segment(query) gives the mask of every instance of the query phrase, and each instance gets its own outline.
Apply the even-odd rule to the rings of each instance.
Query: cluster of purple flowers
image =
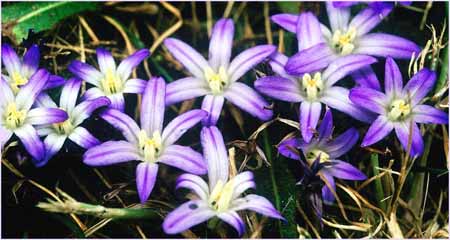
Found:
[[[186,69],[191,75],[167,84],[162,77],[154,77],[147,81],[130,78],[132,71],[150,54],[148,50],[140,50],[125,59],[117,66],[110,52],[103,49],[97,49],[98,69],[79,61],[72,62],[67,69],[76,76],[66,81],[60,77],[50,75],[45,69],[39,69],[39,51],[36,45],[29,48],[21,61],[14,50],[7,44],[2,45],[2,58],[6,71],[0,82],[0,147],[4,147],[14,134],[20,139],[37,167],[43,166],[60,150],[67,139],[86,149],[82,162],[91,166],[102,166],[137,160],[136,182],[140,200],[145,203],[156,184],[159,162],[186,171],[176,180],[176,188],[186,188],[194,192],[190,200],[177,208],[164,219],[163,228],[167,234],[177,234],[216,216],[233,227],[241,234],[245,231],[245,223],[236,211],[248,209],[273,218],[284,219],[266,198],[253,194],[242,195],[250,188],[256,188],[252,172],[246,171],[234,176],[230,174],[228,154],[221,132],[216,126],[225,100],[264,122],[274,116],[269,104],[258,92],[278,100],[300,104],[300,136],[284,140],[278,146],[279,153],[289,158],[305,162],[305,167],[319,166],[317,173],[326,184],[322,189],[323,200],[327,203],[333,202],[335,197],[335,178],[351,180],[363,180],[367,177],[355,167],[339,158],[346,153],[358,142],[359,134],[353,127],[333,139],[333,119],[330,107],[356,119],[371,124],[360,146],[369,146],[381,140],[394,130],[405,150],[411,140],[410,155],[419,156],[423,151],[423,140],[417,123],[449,124],[447,114],[433,107],[423,104],[423,100],[434,84],[436,77],[434,72],[423,68],[404,85],[400,70],[392,58],[407,59],[421,50],[415,43],[397,36],[370,32],[393,8],[393,4],[371,4],[351,19],[349,5],[326,3],[330,29],[323,24],[309,11],[299,15],[285,14],[273,15],[272,20],[286,30],[296,33],[298,41],[298,53],[288,57],[276,51],[276,46],[260,45],[245,50],[231,60],[235,24],[229,19],[221,19],[214,26],[210,40],[208,60],[186,43],[174,38],[165,39],[164,44],[169,51]],[[109,141],[102,143],[81,125],[97,108],[101,118],[122,132],[124,140]],[[165,108],[177,102],[204,96],[201,109],[192,110],[178,116],[163,127]],[[254,84],[256,90],[239,81],[244,74],[267,59],[275,75],[258,78]],[[201,122],[203,126],[200,137],[203,155],[190,147],[175,144],[185,132]],[[125,106],[124,93],[142,94],[139,124],[124,112]],[[385,57],[386,62],[383,93],[379,82],[370,65],[377,62],[376,57]],[[335,84],[348,75],[352,76],[358,86],[350,90]],[[59,103],[55,103],[45,90],[63,85]],[[82,81],[90,83],[90,88],[79,97]],[[321,124],[317,128],[324,104],[327,106]],[[200,175],[208,175],[207,183]]]

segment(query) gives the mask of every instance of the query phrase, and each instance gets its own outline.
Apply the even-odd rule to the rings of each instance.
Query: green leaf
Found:
[[[96,9],[97,3],[91,2],[21,2],[17,3],[13,3],[2,8],[2,32],[18,43],[21,43],[27,36],[29,29],[33,29],[36,32],[38,32],[50,29],[61,20],[67,17],[83,11]]]
[[[300,8],[302,3],[300,2],[291,1],[287,2],[276,2],[278,6],[278,8],[282,11],[280,12],[289,13],[293,13],[298,14]]]

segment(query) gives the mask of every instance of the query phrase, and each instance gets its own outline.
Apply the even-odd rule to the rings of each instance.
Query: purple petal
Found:
[[[9,84],[3,76],[2,74],[0,81],[0,87],[2,94],[0,94],[0,107],[1,107],[9,103],[14,101],[15,99],[14,93],[12,91]]]
[[[358,41],[358,45],[354,52],[356,54],[364,54],[381,57],[386,57],[390,56],[394,58],[406,59],[410,59],[414,51],[416,55],[420,52],[420,48],[413,42],[403,38],[396,36],[388,34],[380,33],[373,33],[362,36]]]
[[[276,47],[272,45],[260,45],[248,49],[242,52],[233,59],[229,66],[228,71],[229,81],[234,82],[240,79],[244,74],[263,61],[273,53],[276,51]]]
[[[238,232],[238,236],[241,236],[245,231],[245,226],[244,222],[241,218],[236,212],[232,211],[227,211],[229,212],[223,212],[218,214],[217,217],[231,226]]]
[[[351,55],[343,56],[330,63],[330,64],[325,70],[322,75],[322,79],[326,79],[326,85],[331,86],[335,83],[341,79],[354,71],[370,65],[371,64],[377,62],[377,60],[371,56],[361,55],[357,55],[353,54]]]
[[[71,114],[72,120],[73,125],[76,126],[80,125],[84,120],[91,116],[94,111],[101,107],[107,106],[110,104],[110,100],[106,97],[100,97],[98,98],[84,101],[76,106],[73,110]]]
[[[126,81],[125,84],[123,91],[125,93],[133,93],[140,94],[144,91],[147,84],[147,81],[139,79],[130,79]]]
[[[278,14],[271,16],[271,20],[278,25],[288,31],[294,33],[296,33],[298,17],[298,15],[292,14],[284,13],[282,14]]]
[[[373,144],[379,141],[385,137],[393,130],[394,126],[394,124],[387,119],[384,115],[380,115],[372,124],[368,130],[365,136],[361,145],[363,147],[365,147]]]
[[[107,109],[100,114],[101,119],[102,118],[114,127],[121,131],[123,135],[129,142],[137,144],[139,142],[138,139],[138,135],[140,131],[140,129],[136,123],[132,118],[125,114],[117,110],[113,109]]]
[[[361,121],[366,122],[371,122],[373,119],[373,115],[363,110],[359,107],[352,103],[348,97],[349,93],[348,89],[341,87],[335,87],[337,86],[327,89],[324,95],[321,99],[321,101],[330,107],[345,113],[354,118]]]
[[[328,16],[332,31],[334,32],[337,30],[341,30],[347,29],[349,20],[350,18],[350,9],[348,8],[337,7],[331,2],[327,2],[326,5]]]
[[[339,8],[347,8],[357,4],[361,2],[357,1],[333,1],[332,3],[334,7]]]
[[[362,87],[366,87],[371,88],[378,91],[381,91],[381,86],[379,81],[376,75],[370,66],[369,66],[353,71],[351,74],[353,78],[357,84],[358,85]]]
[[[333,119],[331,111],[329,108],[327,108],[325,114],[321,123],[318,129],[319,134],[318,138],[321,139],[330,139],[333,129]]]
[[[325,143],[325,144],[324,148],[331,158],[337,158],[343,155],[349,151],[356,143],[358,141],[359,135],[358,131],[354,128],[350,128],[330,142]]]
[[[191,74],[197,78],[202,79],[204,78],[204,69],[209,66],[208,62],[204,58],[204,57],[190,46],[182,41],[174,38],[167,38],[164,43],[168,50]]]
[[[216,22],[212,31],[211,37],[209,45],[209,61],[210,65],[213,69],[217,71],[221,66],[227,68],[230,61],[231,54],[234,34],[234,25],[233,20],[223,18]]]
[[[9,75],[11,75],[15,72],[21,73],[20,72],[21,68],[21,62],[17,54],[11,46],[7,44],[2,44],[1,51],[1,53],[2,61]]]
[[[206,95],[203,100],[201,108],[207,112],[208,112],[208,116],[202,120],[202,124],[205,126],[216,125],[221,113],[225,98],[223,96],[217,95],[218,96],[212,95]]]
[[[110,101],[110,107],[114,109],[116,109],[122,112],[124,112],[125,108],[125,101],[124,97],[122,93],[115,93],[117,94],[109,95],[108,97]]]
[[[227,89],[224,95],[226,99],[238,107],[252,115],[264,121],[268,120],[272,118],[273,114],[272,110],[268,109],[269,105],[258,93],[251,88],[244,84],[243,83],[235,82]]]
[[[235,203],[235,207],[230,210],[236,211],[243,210],[245,209],[253,211],[272,218],[280,219],[284,220],[284,219],[281,215],[267,199],[261,196],[260,196],[253,194],[249,194],[243,198],[237,199]]]
[[[174,143],[188,130],[198,123],[207,116],[208,113],[205,110],[192,110],[182,114],[178,116],[169,123],[165,128],[162,133],[162,137],[163,141],[166,146],[170,145]]]
[[[278,152],[282,155],[288,158],[294,159],[296,160],[300,160],[300,158],[299,151],[295,151],[295,149],[299,149],[301,145],[305,144],[304,143],[303,140],[300,139],[295,137],[292,137],[281,142],[278,146]]]
[[[334,192],[336,191],[335,182],[333,176],[329,175],[324,171],[322,172],[325,172],[322,176],[325,178],[330,186],[330,187],[326,184],[324,182],[324,186],[322,188],[322,198],[325,204],[331,204],[334,202],[335,198],[334,194],[333,193],[330,189],[331,186]]]
[[[129,78],[134,68],[135,68],[146,58],[150,55],[150,52],[146,49],[141,49],[126,58],[118,65],[116,73],[119,75],[122,80],[125,80]]]
[[[296,31],[298,43],[298,50],[299,52],[303,50],[308,49],[320,43],[323,43],[324,41],[321,30],[320,23],[315,15],[311,12],[307,12],[300,14],[298,19]]]
[[[403,82],[401,73],[398,66],[395,62],[391,57],[386,58],[385,71],[385,91],[387,96],[392,97],[393,97],[397,95],[402,92],[403,86]]]
[[[76,78],[70,78],[64,86],[61,93],[60,98],[60,104],[59,104],[61,108],[69,112],[71,112],[75,106],[77,99],[78,95],[82,82],[80,79]]]
[[[63,122],[68,119],[68,115],[67,112],[58,108],[47,108],[44,107],[40,108],[34,108],[30,110],[27,114],[26,122],[32,125],[37,125],[50,124]]]
[[[41,93],[36,99],[35,102],[35,106],[39,107],[54,108],[58,108],[57,104],[53,101],[49,95],[45,93]]]
[[[97,48],[96,51],[98,63],[100,69],[102,73],[106,73],[110,71],[114,72],[116,69],[116,65],[113,57],[110,52],[102,48]]]
[[[205,161],[200,153],[196,152],[192,148],[178,145],[170,145],[164,149],[163,155],[159,157],[158,161],[171,166],[178,168],[182,170],[193,174],[200,175],[206,174],[207,170]]]
[[[419,129],[416,123],[412,122],[411,121],[412,127],[412,135],[411,137],[410,125],[409,123],[403,122],[396,122],[394,126],[396,134],[402,145],[405,150],[409,149],[408,148],[408,142],[410,137],[411,139],[411,146],[410,155],[414,157],[420,156],[423,152],[424,146],[423,140]]]
[[[81,127],[78,127],[73,130],[73,132],[69,135],[69,139],[74,142],[81,147],[87,149],[91,148],[100,144],[101,142],[90,133],[85,128]]]
[[[125,162],[135,160],[139,160],[140,156],[138,150],[136,146],[128,142],[124,141],[109,141],[93,147],[87,150],[83,157],[83,162],[90,166],[103,166]]]
[[[81,99],[84,100],[90,100],[101,97],[105,96],[104,92],[99,88],[95,87],[91,87],[93,88],[90,88],[84,92]]]
[[[403,95],[411,99],[411,104],[415,105],[421,101],[428,93],[434,85],[436,78],[436,73],[426,68],[423,68],[411,78],[405,86],[403,90]]]
[[[255,88],[260,92],[275,99],[276,99],[288,102],[300,102],[304,100],[300,92],[300,87],[297,81],[293,81],[282,77],[272,76],[268,76],[257,79],[254,83]]]
[[[28,82],[28,83],[21,87],[21,88],[16,97],[16,102],[19,108],[28,110],[33,104],[35,100],[41,92],[43,88],[48,80],[50,74],[45,70],[44,69],[40,69],[34,74],[33,75]]]
[[[351,180],[363,180],[367,179],[366,175],[352,165],[346,162],[339,160],[333,160],[331,161],[332,165],[328,168],[329,167],[326,167],[326,171],[331,175],[335,177],[340,179]]]
[[[448,114],[431,106],[425,105],[418,105],[413,108],[413,117],[414,121],[419,123],[434,124],[447,124],[449,123]]]
[[[215,216],[216,213],[211,209],[206,202],[199,200],[192,200],[194,201],[189,201],[181,205],[173,211],[168,214],[164,220],[162,225],[163,229],[166,234],[177,234],[187,230],[193,226],[197,225]]]
[[[56,75],[50,75],[50,76],[43,90],[47,90],[62,86],[63,85],[64,85],[66,81],[65,80],[64,78]]]
[[[166,104],[167,106],[186,100],[206,95],[210,92],[209,88],[205,80],[191,77],[187,77],[167,84],[166,89]]]
[[[158,170],[158,165],[153,163],[142,162],[137,165],[136,172],[136,180],[137,188],[139,195],[140,201],[142,204],[146,202],[148,198],[154,187],[156,181]]]
[[[207,164],[208,170],[209,188],[213,189],[218,181],[222,181],[222,183],[226,183],[228,179],[229,169],[229,161],[226,148],[224,142],[222,135],[215,125],[210,127],[203,127],[200,136],[203,149],[203,153]]]
[[[254,177],[253,173],[249,171],[245,171],[245,172],[240,173],[236,176],[233,179],[234,189],[232,199],[236,199],[237,198],[243,193],[250,188],[255,188],[256,186],[254,181]]]
[[[37,167],[39,167],[43,166],[46,162],[41,160],[44,160],[45,154],[45,148],[43,143],[39,137],[35,129],[29,124],[26,124],[21,127],[14,130],[14,132],[16,135],[21,141],[28,153],[32,156],[32,160],[33,164]]]
[[[38,70],[39,64],[40,55],[39,48],[36,44],[34,44],[29,48],[28,48],[23,58],[22,72],[28,77],[35,73]]]
[[[295,75],[301,75],[305,73],[315,72],[324,68],[328,66],[330,62],[332,62],[336,57],[336,56],[332,49],[325,43],[321,43],[299,52],[291,57],[289,59],[285,66],[285,69],[288,74]]]
[[[73,60],[70,65],[69,63],[68,70],[71,72],[76,76],[81,79],[97,87],[101,86],[100,85],[100,82],[103,77],[103,74],[101,73],[96,69],[90,65],[86,64],[77,60]]]
[[[310,142],[313,136],[316,129],[317,124],[321,114],[321,111],[322,107],[320,102],[311,102],[305,101],[300,104],[300,130],[303,138],[305,142]]]
[[[4,128],[5,127],[0,126],[0,153],[3,152],[3,148],[6,143],[11,137],[13,133],[13,132],[8,129]]]
[[[160,77],[154,77],[149,80],[142,96],[141,112],[140,117],[141,128],[147,132],[147,135],[151,135],[157,131],[160,133],[162,132],[163,122],[164,122],[165,102],[166,85],[164,79]]]
[[[379,114],[384,114],[386,111],[385,106],[387,105],[388,97],[384,93],[365,87],[357,87],[350,90],[349,97],[352,102],[360,107]]]
[[[176,185],[176,189],[183,188],[185,188],[189,189],[195,193],[201,200],[205,200],[206,201],[208,200],[209,190],[207,183],[200,177],[196,175],[186,173],[181,175],[177,178]]]
[[[390,5],[383,5],[386,7],[380,7],[376,8],[372,7],[368,7],[358,13],[352,20],[349,25],[350,27],[354,27],[357,31],[357,36],[361,36],[369,32],[375,27],[390,13],[393,8],[393,5],[389,6]]]
[[[51,133],[46,137],[44,141],[45,151],[45,157],[43,161],[39,163],[43,165],[44,165],[57,153],[58,153],[64,144],[66,139],[66,136],[57,134],[55,133]]]
[[[280,76],[286,78],[290,79],[293,78],[293,77],[286,73],[285,69],[284,68],[288,60],[288,57],[283,54],[277,52],[270,56],[269,64],[274,72]]]

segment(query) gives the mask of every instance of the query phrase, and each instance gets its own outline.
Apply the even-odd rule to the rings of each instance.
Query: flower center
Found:
[[[309,101],[310,100],[314,100],[318,97],[324,86],[323,82],[321,78],[321,74],[322,73],[319,72],[315,73],[313,79],[310,74],[307,73],[303,75],[302,80],[302,87]]]
[[[104,91],[107,95],[114,94],[122,91],[122,89],[123,85],[119,76],[117,76],[116,72],[110,69],[108,69],[104,75],[104,77],[101,81],[101,84]]]
[[[155,131],[152,136],[152,138],[149,138],[144,130],[140,130],[138,137],[139,143],[139,147],[141,151],[141,153],[144,157],[145,161],[148,161],[152,163],[155,163],[157,158],[161,152],[162,145],[162,141],[160,132],[159,131]]]
[[[342,55],[346,55],[351,53],[354,49],[355,47],[353,43],[357,33],[355,27],[351,27],[344,33],[343,34],[340,30],[336,30],[333,35],[332,40],[333,47]]]
[[[74,127],[69,118],[65,121],[60,123],[57,123],[53,124],[53,127],[58,134],[63,135],[67,135],[71,133],[73,131]]]
[[[401,120],[406,118],[411,112],[411,107],[409,103],[402,99],[397,99],[392,102],[389,107],[388,118],[394,121],[397,120]]]
[[[320,163],[323,163],[329,161],[330,158],[328,154],[325,152],[321,150],[317,149],[313,149],[313,150],[308,152],[306,155],[306,159],[309,165],[312,165],[316,159],[320,156],[320,160],[319,158]]]
[[[5,116],[5,124],[7,128],[11,129],[15,129],[21,126],[24,122],[27,115],[27,111],[25,110],[18,110],[16,104],[14,103],[9,103],[6,109]]]
[[[209,198],[209,201],[210,207],[219,212],[227,211],[229,207],[232,199],[234,188],[234,184],[233,179],[231,179],[225,184],[220,180],[217,182]]]
[[[28,81],[28,79],[24,77],[23,77],[21,73],[17,71],[14,71],[12,74],[11,78],[12,82],[10,84],[12,89],[14,93],[17,93],[19,89],[19,86],[25,85]]]
[[[209,67],[205,68],[204,73],[205,78],[208,83],[211,90],[213,94],[218,94],[222,93],[224,88],[228,83],[228,76],[225,68],[221,66],[219,69],[218,73],[214,72],[214,70]]]

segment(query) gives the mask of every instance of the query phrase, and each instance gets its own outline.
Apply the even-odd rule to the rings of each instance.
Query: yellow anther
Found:
[[[388,111],[388,117],[389,119],[394,121],[396,120],[400,120],[406,118],[411,112],[411,107],[409,103],[402,99],[397,99],[392,102]]]
[[[10,84],[12,89],[15,94],[17,94],[19,90],[19,87],[28,83],[28,79],[23,76],[20,72],[16,71],[14,71],[10,77],[11,77],[11,81]]]
[[[325,152],[321,150],[317,149],[314,149],[310,151],[306,154],[306,159],[309,165],[312,165],[316,159],[320,156],[320,160],[319,158],[320,163],[323,163],[329,161],[330,159],[329,155]]]
[[[306,95],[309,100],[315,100],[319,95],[323,88],[323,82],[321,78],[321,74],[322,73],[318,72],[314,74],[314,78],[312,78],[310,74],[307,73],[303,75],[302,80],[302,88]]]
[[[102,88],[105,93],[110,94],[114,94],[119,92],[122,91],[123,84],[120,78],[113,69],[108,69],[104,75],[104,77],[101,81]]]
[[[228,76],[225,68],[224,67],[220,67],[218,73],[214,72],[214,70],[209,67],[208,67],[204,69],[204,73],[205,79],[206,79],[213,94],[218,94],[222,93],[225,86],[227,85],[228,81]]]
[[[355,27],[351,27],[344,33],[343,34],[340,30],[336,30],[333,35],[332,40],[333,45],[338,51],[341,55],[345,55],[349,54],[355,49],[354,40],[356,37],[357,32]]]
[[[234,183],[232,178],[230,181],[229,181],[225,184],[220,180],[217,182],[209,198],[209,203],[212,208],[219,212],[222,212],[228,210],[229,206],[230,206],[234,190]]]
[[[28,113],[24,110],[18,110],[16,104],[14,103],[9,103],[4,114],[6,128],[13,129],[20,127],[24,122]]]
[[[161,152],[162,142],[161,134],[157,131],[156,131],[152,134],[152,138],[149,138],[144,130],[141,130],[138,135],[139,147],[141,151],[141,153],[144,157],[145,160],[150,162],[155,163],[157,158]]]
[[[71,119],[67,119],[66,121],[59,123],[53,124],[53,126],[56,132],[61,135],[66,135],[70,134],[73,130],[74,129],[73,125],[70,120]]]

